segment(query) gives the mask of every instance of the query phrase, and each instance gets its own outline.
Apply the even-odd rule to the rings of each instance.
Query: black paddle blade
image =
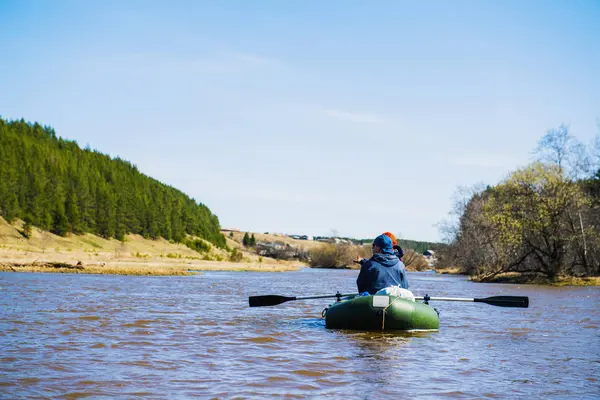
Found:
[[[249,297],[249,306],[252,307],[271,306],[280,304],[288,301],[295,300],[297,297],[290,297],[275,295],[265,295],[261,296],[253,296]]]
[[[474,299],[474,302],[481,302],[492,305],[504,307],[513,307],[528,308],[529,302],[529,298],[525,296],[495,296],[481,299]]]

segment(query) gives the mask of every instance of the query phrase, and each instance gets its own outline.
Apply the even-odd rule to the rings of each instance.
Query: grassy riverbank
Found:
[[[556,277],[553,279],[548,278],[547,276],[515,273],[504,273],[491,278],[485,279],[479,276],[473,276],[469,279],[475,282],[492,283],[532,284],[558,286],[600,286],[600,277],[583,277],[561,276]]]
[[[260,272],[278,272],[295,270],[299,267],[291,264],[236,263],[209,261],[199,261],[181,264],[171,264],[156,262],[137,262],[113,260],[107,263],[94,263],[86,265],[57,262],[38,262],[26,263],[0,262],[0,271],[7,272],[27,272],[60,273],[102,274],[121,275],[166,276],[181,276],[198,274],[204,271],[237,271]]]
[[[228,239],[228,245],[238,250],[242,255],[241,260],[234,262],[228,262],[229,253],[213,246],[209,252],[199,253],[179,243],[172,243],[163,239],[154,240],[146,239],[138,235],[127,235],[124,241],[104,238],[89,234],[61,237],[48,232],[33,228],[30,238],[25,238],[20,232],[22,228],[22,220],[10,225],[0,217],[0,271],[108,274],[133,275],[189,275],[202,271],[289,271],[297,269],[303,263],[288,261],[280,261],[247,252],[243,247],[234,241]]]
[[[546,276],[542,275],[538,275],[515,273],[504,273],[491,278],[486,278],[483,276],[470,276],[469,279],[474,282],[485,283],[497,283],[520,284],[548,285],[553,286],[600,286],[600,277],[583,277],[559,276],[554,279],[550,279]],[[461,272],[460,268],[453,267],[451,268],[440,268],[436,269],[436,273],[441,274],[464,275],[468,275]]]
[[[458,275],[462,274],[460,268],[454,267],[450,268],[436,268],[435,271],[436,273],[441,274],[447,274]]]

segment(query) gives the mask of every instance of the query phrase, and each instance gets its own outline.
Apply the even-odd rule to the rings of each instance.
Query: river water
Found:
[[[320,314],[330,300],[291,301],[274,307],[248,308],[249,295],[272,294],[299,296],[354,292],[356,270],[324,270],[304,269],[296,272],[274,273],[208,272],[192,277],[142,277],[64,274],[0,273],[0,398],[56,398],[73,399],[86,397],[153,398],[339,398],[348,397],[369,399],[428,398],[600,398],[600,288],[552,288],[529,285],[476,284],[462,277],[409,272],[409,282],[415,295],[458,297],[486,297],[494,295],[529,295],[529,309],[495,307],[478,303],[438,302],[432,305],[440,311],[440,332],[413,334],[326,330]]]

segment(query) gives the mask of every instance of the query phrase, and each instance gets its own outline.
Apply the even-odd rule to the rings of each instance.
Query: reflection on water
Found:
[[[201,397],[206,398],[329,397],[390,398],[596,398],[600,392],[599,288],[551,288],[523,285],[474,284],[460,277],[422,273],[409,274],[411,288],[416,295],[482,297],[497,295],[530,295],[530,309],[499,308],[483,304],[440,302],[433,304],[440,312],[440,332],[420,333],[359,332],[325,329],[320,313],[332,300],[293,301],[272,307],[248,308],[249,295],[274,294],[301,296],[353,292],[357,271],[305,270],[287,273],[245,273],[213,272],[191,277],[141,277],[0,273],[0,397],[77,398],[87,396],[139,396],[143,398]]]

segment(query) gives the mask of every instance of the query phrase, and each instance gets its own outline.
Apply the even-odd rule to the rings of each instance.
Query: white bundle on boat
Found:
[[[396,296],[410,301],[415,302],[415,299],[413,294],[410,290],[402,288],[399,286],[391,286],[380,290],[376,292],[376,295],[381,295]]]

